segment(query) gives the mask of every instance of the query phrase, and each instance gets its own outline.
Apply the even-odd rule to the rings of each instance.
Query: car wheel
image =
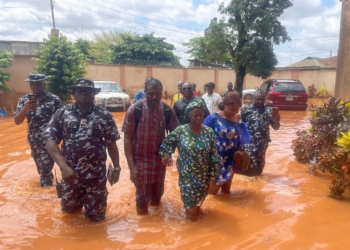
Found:
[[[253,99],[253,95],[251,94],[246,94],[243,99],[246,100],[252,101]]]

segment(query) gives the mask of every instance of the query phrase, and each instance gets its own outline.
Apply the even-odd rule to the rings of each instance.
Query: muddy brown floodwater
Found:
[[[177,182],[178,178],[175,165],[167,169],[165,194],[159,207],[150,209],[150,214],[142,217],[136,215],[134,189],[130,181],[123,148],[123,136],[118,142],[118,147],[121,153],[121,165],[123,169],[119,183],[109,189],[108,203],[106,221],[99,223],[92,223],[86,220],[82,212],[74,214],[63,214],[54,187],[40,188],[34,163],[30,156],[29,146],[25,142],[27,124],[15,126],[12,118],[0,118],[0,249],[7,249],[333,249],[350,249],[350,194],[346,193],[343,200],[336,200],[327,197],[329,191],[328,187],[332,177],[319,173],[315,176],[306,173],[308,166],[296,162],[291,149],[291,141],[296,137],[295,132],[308,126],[307,112],[281,111],[281,130],[272,132],[272,140],[267,153],[267,163],[262,176],[252,178],[236,175],[232,184],[230,195],[209,196],[204,202],[200,220],[194,224],[185,220]],[[125,114],[120,111],[113,114],[120,129]]]

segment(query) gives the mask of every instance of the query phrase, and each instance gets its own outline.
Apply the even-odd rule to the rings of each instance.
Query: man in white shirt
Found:
[[[208,82],[210,83],[205,84],[207,91],[207,93],[201,97],[204,99],[208,109],[211,114],[217,111],[218,111],[218,106],[219,104],[222,100],[221,96],[217,93],[214,92],[215,86],[216,85],[212,82]]]

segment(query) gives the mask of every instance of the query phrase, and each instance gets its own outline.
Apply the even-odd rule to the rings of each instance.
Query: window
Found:
[[[261,87],[260,89],[265,92],[266,92],[268,85],[269,82],[264,82]]]
[[[306,92],[304,86],[300,83],[295,83],[281,82],[277,82],[279,83],[275,83],[274,91],[276,92],[283,93],[304,93]]]
[[[119,85],[116,83],[108,83],[98,82],[100,83],[95,83],[95,88],[101,88],[101,91],[104,92],[123,92]]]

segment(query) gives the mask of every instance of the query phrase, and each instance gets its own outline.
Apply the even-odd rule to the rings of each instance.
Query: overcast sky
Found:
[[[116,0],[54,0],[54,11],[56,27],[72,41],[81,38],[92,40],[91,34],[114,29],[122,31],[129,31],[141,34],[154,32],[156,37],[165,37],[167,42],[174,44],[176,48],[175,54],[180,57],[182,65],[188,65],[187,61],[190,57],[185,52],[189,48],[182,46],[182,42],[187,42],[190,38],[203,35],[203,32],[213,17],[220,16],[217,10],[218,4],[223,0],[130,0],[126,1]],[[273,46],[279,62],[278,66],[286,66],[310,56],[324,58],[337,54],[338,47],[341,5],[340,0],[293,0],[293,6],[286,10],[280,20],[287,30],[293,41],[280,45]],[[49,33],[52,26],[52,19],[50,5],[50,0],[0,0],[0,40],[33,41],[42,41]]]

